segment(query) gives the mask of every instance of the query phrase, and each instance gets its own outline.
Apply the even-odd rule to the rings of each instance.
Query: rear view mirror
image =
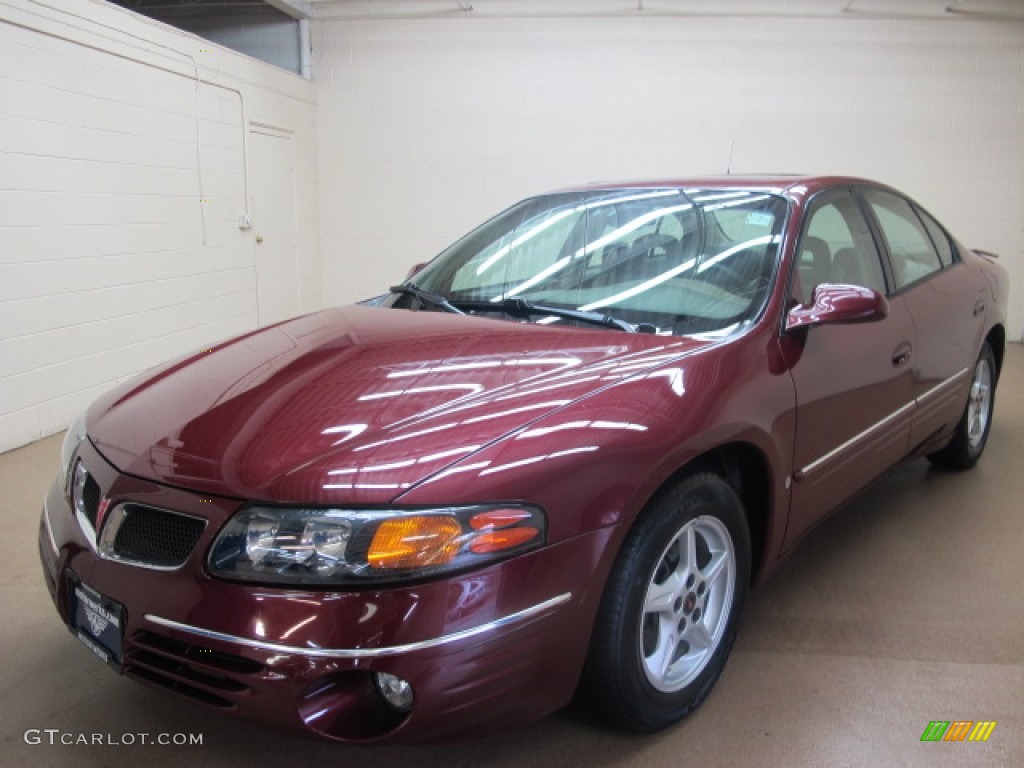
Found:
[[[886,299],[876,291],[865,287],[851,285],[822,283],[814,290],[812,305],[794,307],[787,315],[786,329],[791,330],[815,325],[835,323],[855,323],[876,321],[887,317],[889,307]]]

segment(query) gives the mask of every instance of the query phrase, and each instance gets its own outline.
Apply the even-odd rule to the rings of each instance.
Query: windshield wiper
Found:
[[[447,312],[463,315],[465,312],[453,305],[443,296],[435,294],[420,288],[413,283],[407,283],[400,285],[392,286],[388,289],[393,293],[412,296],[419,300],[421,304],[425,304],[437,307]]]
[[[513,316],[526,317],[544,315],[573,320],[629,332],[635,332],[636,328],[630,324],[607,314],[542,305],[514,297],[495,302],[476,300],[457,301],[458,306],[466,310],[489,311],[500,311]]]

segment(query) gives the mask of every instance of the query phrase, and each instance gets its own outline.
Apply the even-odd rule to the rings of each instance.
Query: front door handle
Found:
[[[893,351],[891,360],[894,367],[900,367],[906,364],[911,359],[912,345],[908,342],[903,342]]]
[[[979,316],[985,310],[986,306],[984,299],[979,299],[974,306],[973,313],[974,317]]]

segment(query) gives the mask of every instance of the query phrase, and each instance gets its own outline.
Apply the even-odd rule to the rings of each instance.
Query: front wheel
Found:
[[[952,469],[966,469],[974,466],[983,453],[989,434],[993,412],[997,370],[994,355],[990,346],[986,341],[983,345],[974,369],[967,402],[953,437],[947,447],[927,456],[936,466]]]
[[[721,673],[733,643],[750,576],[750,541],[743,506],[734,489],[718,475],[702,472],[686,477],[660,498],[640,517],[620,551],[603,597],[581,683],[586,702],[612,724],[632,731],[653,732],[680,720],[701,704]]]

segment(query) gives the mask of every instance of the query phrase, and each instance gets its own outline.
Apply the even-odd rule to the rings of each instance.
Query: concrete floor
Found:
[[[288,765],[421,766],[688,766],[1020,766],[1024,763],[1024,546],[1024,346],[1009,347],[987,454],[975,470],[961,474],[935,473],[923,459],[897,469],[856,502],[816,529],[772,581],[753,594],[738,642],[724,675],[704,706],[682,725],[648,738],[603,731],[571,711],[487,741],[444,747],[351,749],[284,737],[204,710],[115,675],[101,665],[60,624],[45,589],[36,556],[37,519],[43,493],[57,467],[61,437],[53,437],[0,457],[0,479],[9,534],[0,540],[3,567],[0,633],[5,660],[0,671],[0,765],[106,766],[126,760],[145,760],[147,768],[169,765],[218,766]],[[25,729],[58,729],[66,733],[202,733],[202,747],[26,745]],[[930,720],[994,720],[998,723],[987,743],[919,742]]]

